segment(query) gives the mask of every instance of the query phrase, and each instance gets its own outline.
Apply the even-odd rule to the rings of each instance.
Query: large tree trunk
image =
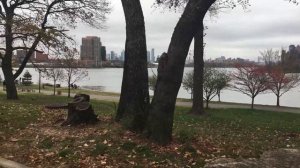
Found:
[[[207,98],[205,102],[206,102],[206,109],[210,108],[209,107],[209,99]]]
[[[3,59],[2,66],[2,70],[4,75],[5,81],[5,86],[2,87],[6,87],[7,100],[8,99],[14,100],[18,99],[18,96],[16,87],[14,81],[11,62],[11,57],[7,57],[7,56]]]
[[[196,114],[201,115],[205,113],[204,111],[203,104],[203,78],[204,62],[203,58],[204,54],[204,50],[203,41],[204,36],[203,31],[204,33],[204,29],[203,25],[202,25],[196,34],[194,38],[194,67],[193,86],[193,104],[191,112],[192,114]]]
[[[116,121],[121,121],[127,127],[132,131],[137,132],[142,132],[144,129],[148,114],[149,98],[148,81],[147,58],[146,40],[145,31],[145,26],[143,13],[141,5],[139,0],[121,0],[122,2],[124,12],[126,21],[126,34],[125,57],[124,68],[122,86],[121,94],[117,113],[116,117]]]
[[[160,61],[159,65],[158,74],[158,78],[156,86],[156,91],[153,97],[149,113],[148,126],[148,134],[149,138],[158,143],[162,145],[165,145],[171,142],[172,138],[172,132],[174,111],[175,107],[176,99],[182,80],[184,70],[185,60],[187,56],[190,45],[193,38],[202,25],[204,17],[209,8],[216,0],[190,0],[187,5],[182,16],[177,24],[172,37],[167,54],[164,54],[164,61]]]
[[[6,49],[4,57],[2,60],[2,68],[5,79],[6,87],[7,99],[11,99],[14,100],[18,99],[17,90],[14,82],[15,78],[13,72],[12,64],[13,48],[12,49],[13,42],[12,29],[12,25],[13,19],[11,11],[8,11],[7,16],[7,18],[5,28],[5,43]]]
[[[254,97],[252,97],[251,105],[251,109],[254,109]]]
[[[279,107],[280,107],[280,97],[281,96],[277,95],[276,94],[277,100],[276,106]]]

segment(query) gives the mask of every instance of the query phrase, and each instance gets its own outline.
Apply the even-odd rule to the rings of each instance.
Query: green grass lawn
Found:
[[[101,121],[97,124],[89,126],[83,125],[75,127],[62,127],[56,122],[66,116],[66,110],[49,110],[42,108],[46,104],[67,102],[71,100],[61,96],[51,96],[32,94],[20,94],[20,100],[14,101],[5,100],[5,95],[0,92],[0,156],[20,162],[33,167],[56,167],[60,165],[75,167],[111,166],[134,167],[183,167],[187,165],[191,167],[202,167],[208,160],[218,157],[244,158],[257,157],[264,151],[281,148],[300,148],[300,114],[282,113],[245,109],[209,109],[206,116],[198,116],[188,115],[189,108],[177,107],[174,119],[174,140],[169,146],[161,147],[150,142],[142,135],[137,135],[126,130],[113,120],[117,105],[112,102],[98,101],[92,100],[92,104]]]

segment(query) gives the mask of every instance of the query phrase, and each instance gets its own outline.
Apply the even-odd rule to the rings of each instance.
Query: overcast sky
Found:
[[[218,17],[214,18],[206,17],[205,23],[208,27],[207,34],[205,41],[207,44],[205,50],[205,59],[223,56],[230,57],[237,57],[256,60],[259,55],[259,51],[262,51],[271,48],[275,49],[286,48],[291,44],[300,44],[300,5],[296,5],[289,3],[285,0],[250,0],[251,5],[247,11],[244,10],[240,7],[220,13]],[[155,47],[155,55],[158,55],[167,50],[175,26],[180,17],[181,13],[176,13],[166,10],[164,12],[162,8],[157,9],[152,7],[154,0],[141,0],[145,18],[146,25],[147,43],[148,51]],[[69,32],[74,35],[79,44],[81,44],[81,38],[90,35],[101,37],[102,44],[106,46],[107,52],[114,51],[119,54],[124,49],[125,43],[125,20],[120,0],[111,0],[112,11],[105,24],[107,28],[103,30],[92,29],[84,25],[79,25],[76,29]]]

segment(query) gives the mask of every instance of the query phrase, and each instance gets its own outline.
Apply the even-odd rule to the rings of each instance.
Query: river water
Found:
[[[121,89],[122,77],[123,73],[123,69],[119,68],[105,68],[103,69],[87,69],[88,73],[88,77],[84,79],[77,82],[76,84],[81,87],[86,86],[90,87],[94,86],[103,88],[103,91],[120,93]],[[247,103],[251,103],[251,98],[243,94],[229,89],[224,89],[221,94],[221,101],[226,102]],[[300,86],[293,89],[285,94],[281,97],[280,102],[281,106],[300,107]],[[268,93],[266,94],[262,94],[258,95],[255,99],[255,104],[272,105],[276,105],[276,96],[272,93]],[[33,68],[26,68],[23,73],[27,70],[32,74],[32,82],[38,83],[38,72]],[[191,98],[190,94],[181,87],[178,94],[178,98]],[[151,69],[149,67],[148,71],[150,77],[153,73],[157,73],[155,68]],[[52,83],[52,81],[42,77],[42,83]],[[185,72],[193,71],[193,68],[185,68]],[[65,81],[59,82],[64,86],[67,85]],[[3,80],[3,74],[0,70],[0,74]],[[232,69],[228,69],[229,73]],[[217,100],[216,96],[213,100]],[[149,94],[152,94],[151,90]],[[24,76],[22,74],[20,77]]]

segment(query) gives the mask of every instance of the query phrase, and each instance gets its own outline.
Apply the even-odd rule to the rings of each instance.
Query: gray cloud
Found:
[[[206,50],[206,58],[212,57],[212,58],[224,55],[230,57],[242,57],[254,59],[259,55],[259,51],[269,48],[277,48],[286,47],[290,44],[300,44],[300,23],[298,18],[300,15],[300,6],[293,5],[283,0],[251,0],[251,6],[246,12],[240,8],[228,11],[222,13],[216,18],[211,19],[206,16],[205,23],[209,28],[207,31],[206,41],[207,45]],[[181,14],[172,12],[158,8],[159,9],[152,8],[153,0],[141,0],[145,18],[146,25],[147,43],[148,49],[155,48],[157,55],[167,50],[171,37],[172,33]],[[121,3],[118,1],[112,1],[113,10],[106,23],[107,29],[103,30],[96,30],[80,24],[76,30],[70,31],[70,34],[75,35],[79,44],[83,36],[92,35],[100,36],[103,44],[107,46],[108,51],[113,50],[120,53],[124,49],[125,41],[125,21]]]

